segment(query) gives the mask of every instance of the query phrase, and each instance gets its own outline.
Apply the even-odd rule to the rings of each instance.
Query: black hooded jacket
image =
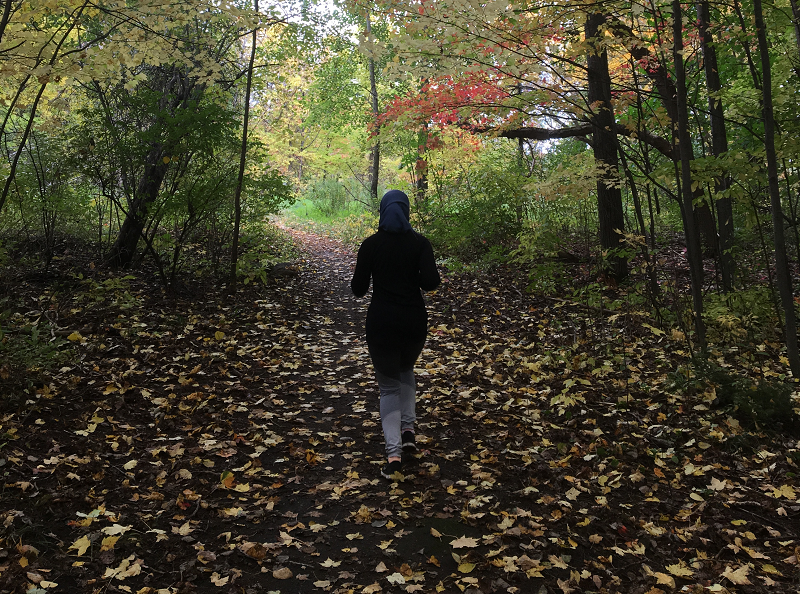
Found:
[[[388,230],[383,223],[392,220],[393,204],[398,206],[408,220],[408,199],[402,192],[392,191],[385,194],[381,207],[381,223],[378,232],[364,240],[358,252],[357,263],[351,283],[352,292],[357,296],[366,295],[372,279],[373,292],[366,323],[367,340],[371,347],[379,348],[424,342],[427,331],[427,314],[421,290],[429,291],[435,289],[440,283],[440,277],[437,269],[431,244],[426,238],[411,229],[394,231]]]

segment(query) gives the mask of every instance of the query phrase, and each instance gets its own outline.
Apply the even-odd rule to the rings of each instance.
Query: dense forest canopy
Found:
[[[800,373],[796,342],[793,283],[800,247],[798,224],[798,85],[800,70],[800,9],[796,0],[668,1],[357,1],[337,3],[97,2],[8,0],[0,20],[1,122],[0,227],[3,257],[13,260],[33,250],[46,269],[68,237],[96,252],[96,264],[127,269],[144,261],[154,264],[165,290],[193,274],[217,274],[230,280],[255,278],[270,261],[256,246],[264,218],[294,204],[294,214],[336,218],[350,242],[366,235],[383,188],[400,187],[413,196],[416,226],[431,236],[442,258],[455,267],[515,262],[530,271],[531,289],[546,291],[572,284],[566,264],[582,263],[584,299],[603,301],[602,286],[624,284],[659,321],[684,333],[694,349],[732,325],[740,331],[755,302],[762,326],[783,327],[792,372]],[[664,266],[664,249],[685,248],[684,271],[677,277]]]

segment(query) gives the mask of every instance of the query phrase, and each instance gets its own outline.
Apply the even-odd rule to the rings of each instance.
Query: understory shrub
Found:
[[[687,393],[702,393],[709,394],[709,405],[726,411],[741,423],[744,428],[755,430],[781,430],[795,436],[800,435],[800,418],[794,408],[792,397],[793,388],[787,383],[754,378],[733,373],[705,358],[695,357],[690,365],[682,368],[670,375],[674,388]]]

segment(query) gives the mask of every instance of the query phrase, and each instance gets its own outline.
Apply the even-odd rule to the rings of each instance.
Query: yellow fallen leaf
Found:
[[[664,573],[659,572],[655,572],[654,575],[657,579],[657,583],[662,585],[666,585],[673,589],[676,587],[675,581],[673,577]]]
[[[216,331],[214,336],[217,341],[219,341],[225,338],[225,333],[221,331]]]
[[[466,562],[462,563],[458,566],[458,568],[459,572],[464,573],[468,573],[472,572],[475,568],[477,566],[473,563]]]
[[[83,339],[82,335],[78,332],[74,331],[66,338],[69,340],[73,342],[77,342],[82,340]]]
[[[434,528],[430,528],[430,532],[432,536],[436,538],[439,538],[443,535]]]
[[[102,539],[101,546],[101,552],[105,551],[112,550],[117,542],[121,536],[108,536]]]
[[[91,543],[87,536],[83,536],[74,542],[68,549],[77,549],[77,555],[80,556],[84,554],[88,549],[91,545]]]
[[[683,562],[679,562],[681,563],[666,566],[666,570],[671,574],[677,577],[691,577],[693,573],[692,569],[687,566]]]

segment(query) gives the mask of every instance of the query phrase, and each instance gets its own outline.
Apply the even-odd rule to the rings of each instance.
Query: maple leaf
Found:
[[[479,543],[476,539],[469,537],[463,536],[459,538],[450,542],[450,546],[454,548],[472,548],[477,547]]]
[[[91,545],[91,541],[89,540],[87,536],[83,536],[70,545],[69,549],[77,549],[77,555],[82,556],[88,549]]]
[[[739,567],[738,569],[734,570],[730,566],[726,566],[725,570],[723,571],[722,576],[726,578],[736,585],[747,585],[752,584],[747,577],[752,567],[748,564]]]
[[[694,573],[692,569],[688,567],[685,563],[681,561],[677,564],[674,564],[666,566],[666,570],[671,574],[677,577],[691,577]]]
[[[114,524],[109,527],[105,527],[100,531],[104,534],[111,536],[116,535],[120,535],[124,534],[130,530],[133,526],[122,526],[118,524]]]
[[[392,584],[396,584],[400,585],[406,583],[406,578],[401,574],[396,572],[386,577],[387,581]]]
[[[341,565],[341,561],[333,561],[332,559],[328,558],[327,558],[325,562],[320,563],[321,566],[326,568],[337,567]]]

